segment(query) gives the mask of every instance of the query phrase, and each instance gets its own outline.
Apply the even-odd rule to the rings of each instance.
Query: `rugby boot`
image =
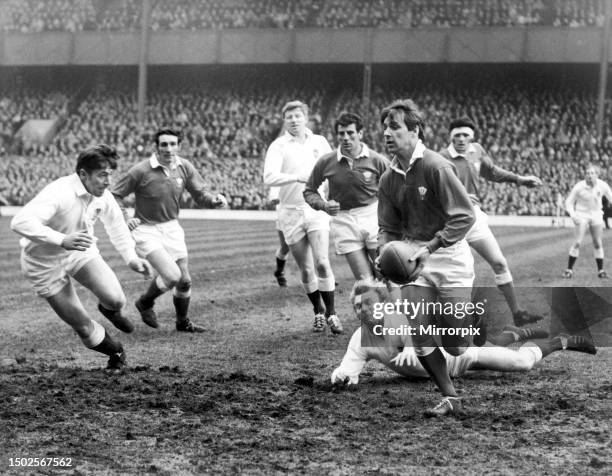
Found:
[[[543,316],[524,310],[520,310],[513,314],[513,320],[515,325],[520,327],[525,325],[535,323],[543,319]]]
[[[176,321],[176,329],[178,332],[197,333],[202,333],[206,332],[205,328],[195,324],[188,319],[184,320]]]
[[[135,302],[135,307],[139,312],[144,323],[149,326],[153,328],[158,328],[159,326],[156,314],[152,306],[148,307],[143,304],[142,300],[142,296],[137,300]]]
[[[327,325],[328,324],[330,328],[330,329],[333,334],[341,334],[343,331],[343,327],[341,322],[337,315],[333,314],[326,318]]]
[[[317,313],[319,314],[315,314],[314,318],[313,329],[312,327],[313,332],[323,332],[325,328],[325,317],[323,313]]]
[[[275,270],[274,275],[275,279],[276,277],[277,282],[280,287],[286,287],[287,285],[287,279],[285,278],[284,271]]]
[[[425,417],[443,417],[449,415],[464,415],[465,413],[463,406],[462,400],[457,397],[444,397],[436,406],[432,408],[425,411],[424,414]]]
[[[517,342],[523,342],[532,339],[548,338],[549,334],[546,330],[538,328],[531,329],[529,328],[522,328],[514,326],[506,326],[503,328],[503,332],[508,332],[515,333],[518,337]]]
[[[127,365],[126,353],[122,350],[121,352],[111,355],[110,354],[106,369],[114,371],[119,371],[124,369]]]
[[[597,352],[597,350],[591,341],[582,336],[574,335],[560,334],[554,339],[559,339],[563,350],[571,350],[595,355]]]

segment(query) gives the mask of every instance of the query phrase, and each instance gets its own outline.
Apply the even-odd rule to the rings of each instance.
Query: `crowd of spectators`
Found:
[[[486,27],[542,25],[571,27],[602,26],[604,19],[604,0],[206,0],[151,0],[150,25],[152,30],[187,30],[243,28],[352,28],[359,27],[382,28],[455,27]],[[99,30],[104,31],[131,31],[141,28],[142,0],[0,0],[0,23],[6,31],[30,32]]]
[[[413,97],[422,108],[427,119],[426,144],[436,151],[448,145],[447,125],[451,117],[469,114],[478,124],[477,138],[500,166],[522,174],[533,174],[543,178],[544,186],[537,189],[518,188],[510,184],[483,183],[483,208],[493,214],[555,215],[559,196],[566,196],[572,186],[583,177],[585,163],[600,165],[605,180],[612,181],[612,123],[607,119],[602,140],[595,138],[596,92],[571,82],[550,83],[547,79],[540,84],[529,78],[506,77],[502,74],[495,77],[484,75],[480,81],[450,82],[427,80],[414,85],[398,80],[395,86],[374,85],[369,107],[365,106],[359,91],[348,88],[337,89],[318,86],[286,87],[246,84],[241,87],[217,85],[174,91],[152,90],[146,110],[146,119],[142,124],[137,121],[136,92],[95,86],[88,94],[76,95],[74,91],[42,92],[27,90],[9,90],[0,94],[0,122],[3,134],[14,142],[2,144],[0,160],[0,194],[9,204],[24,204],[46,183],[72,171],[76,153],[90,145],[103,142],[116,146],[122,157],[118,174],[153,151],[152,135],[161,126],[172,126],[184,131],[183,154],[194,162],[212,189],[226,193],[232,208],[259,209],[268,207],[267,192],[262,183],[263,156],[268,145],[278,134],[281,126],[280,106],[289,99],[300,98],[307,102],[320,123],[314,125],[334,145],[333,120],[341,110],[360,111],[366,118],[365,141],[377,150],[385,153],[378,121],[380,107],[399,97]],[[14,139],[15,129],[27,119],[60,117],[62,126],[50,143],[44,145],[24,144]],[[612,114],[609,103],[606,118]]]

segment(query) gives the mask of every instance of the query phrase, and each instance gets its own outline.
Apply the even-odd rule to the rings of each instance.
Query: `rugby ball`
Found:
[[[415,270],[417,266],[416,261],[410,262],[408,260],[421,246],[404,241],[392,241],[385,244],[380,250],[378,263],[380,271],[385,278],[397,284],[408,284],[409,278]]]

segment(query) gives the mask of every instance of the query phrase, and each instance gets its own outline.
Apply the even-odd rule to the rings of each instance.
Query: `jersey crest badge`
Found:
[[[181,187],[183,186],[183,179],[180,177],[176,177],[176,179],[175,179],[178,186]]]
[[[419,195],[421,200],[424,200],[427,192],[427,188],[423,186],[419,186],[418,189]]]
[[[373,173],[370,171],[363,171],[362,173],[366,182],[370,182],[371,181],[373,177]]]

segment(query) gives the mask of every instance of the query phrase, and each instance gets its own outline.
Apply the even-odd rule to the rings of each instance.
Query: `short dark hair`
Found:
[[[466,116],[463,116],[452,120],[449,125],[449,132],[456,128],[462,127],[466,127],[471,128],[475,133],[476,131],[476,127],[475,123],[470,117]]]
[[[180,131],[173,129],[169,128],[165,128],[157,131],[154,137],[155,143],[157,147],[159,144],[159,137],[163,135],[169,135],[177,137],[177,142],[181,144],[182,138],[182,134]]]
[[[399,99],[401,100],[396,100],[382,110],[380,119],[380,123],[383,124],[387,117],[394,112],[400,112],[403,116],[403,122],[409,130],[413,130],[417,125],[419,128],[419,133],[418,135],[421,140],[424,140],[424,134],[425,122],[416,104],[410,99]]]
[[[334,130],[337,135],[338,131],[339,126],[347,127],[351,124],[355,124],[356,129],[359,133],[363,128],[363,121],[361,117],[357,114],[349,112],[344,111],[339,114],[334,124]]]
[[[80,170],[85,170],[88,174],[95,170],[109,168],[116,169],[119,157],[115,149],[105,144],[100,144],[86,149],[79,154],[77,158],[76,169],[77,175]]]

